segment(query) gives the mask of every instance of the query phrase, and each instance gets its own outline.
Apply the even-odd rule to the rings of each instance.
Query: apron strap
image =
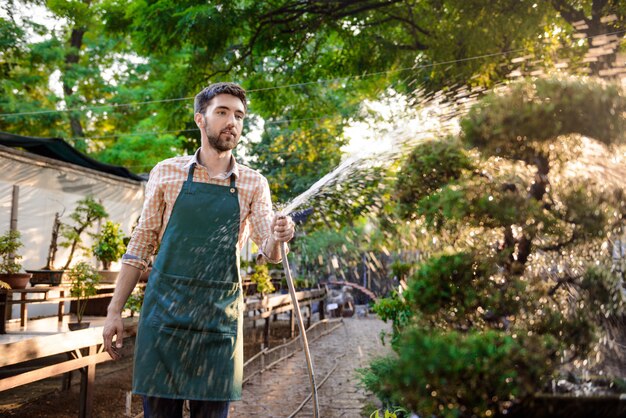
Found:
[[[183,192],[186,194],[193,194],[192,188],[193,178],[196,163],[194,162],[190,166],[187,178],[183,185],[183,188],[181,192]]]
[[[194,162],[190,166],[187,178],[183,185],[183,190],[187,194],[193,194],[192,186],[193,182],[193,177],[195,169],[196,163]],[[236,177],[233,172],[230,177],[230,189],[236,189]]]

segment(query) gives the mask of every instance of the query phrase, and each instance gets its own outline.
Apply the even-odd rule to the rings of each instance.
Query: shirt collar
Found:
[[[231,155],[230,170],[222,176],[226,179],[232,175],[236,175],[235,176],[238,180],[239,176],[239,171],[238,164],[234,156]],[[192,165],[190,164],[196,163],[197,166],[201,166],[198,159],[199,153],[202,148],[198,148],[195,153],[191,156],[190,160],[182,167],[186,169]],[[223,178],[220,175],[219,178]]]

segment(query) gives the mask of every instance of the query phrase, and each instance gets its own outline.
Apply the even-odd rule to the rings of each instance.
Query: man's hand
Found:
[[[104,349],[111,356],[113,360],[117,360],[122,357],[118,350],[122,348],[123,338],[123,324],[121,314],[117,314],[109,313],[106,318],[103,331]],[[113,340],[113,336],[116,336],[115,346]]]
[[[281,242],[287,242],[291,240],[294,235],[294,223],[291,217],[280,214],[274,216],[272,223],[272,229],[273,235],[275,240]]]

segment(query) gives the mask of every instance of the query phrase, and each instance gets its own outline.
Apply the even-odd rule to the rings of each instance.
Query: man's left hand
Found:
[[[272,227],[273,235],[275,240],[281,242],[288,242],[293,238],[294,234],[294,223],[291,217],[279,214],[275,215],[272,223]]]

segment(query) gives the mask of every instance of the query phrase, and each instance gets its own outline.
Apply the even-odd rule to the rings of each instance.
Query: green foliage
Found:
[[[396,260],[390,265],[391,269],[392,275],[400,280],[406,280],[407,277],[414,265],[413,263],[405,263],[400,260]]]
[[[457,166],[450,155],[468,155],[459,144],[449,153],[450,138],[442,138],[441,151],[433,152],[422,144],[402,168],[398,176],[397,220],[426,235],[430,243],[437,243],[442,252],[433,251],[415,269],[402,296],[380,300],[374,309],[383,319],[393,321],[392,346],[397,355],[372,363],[362,380],[388,405],[402,405],[419,414],[456,417],[489,416],[502,413],[544,389],[565,363],[569,372],[583,374],[588,365],[601,369],[597,354],[613,355],[600,344],[611,322],[619,323],[625,311],[620,282],[624,278],[611,268],[608,249],[615,238],[623,235],[624,200],[622,187],[614,181],[602,182],[604,174],[610,180],[623,172],[603,172],[591,181],[566,172],[569,162],[586,163],[583,136],[595,133],[594,139],[616,147],[621,143],[625,101],[618,86],[551,79],[521,82],[486,97],[471,110],[458,141],[477,148],[466,166],[456,172],[438,169]],[[587,111],[595,117],[582,116]]]
[[[403,170],[407,175],[398,176],[397,185],[397,194],[396,198],[400,205],[401,216],[405,218],[411,218],[415,207],[415,203],[427,197],[449,183],[459,178],[465,170],[472,170],[474,165],[468,153],[462,148],[460,143],[452,138],[444,141],[429,141],[419,145],[413,149],[404,164]]]
[[[536,164],[537,156],[548,154],[549,147],[544,146],[546,142],[554,141],[558,136],[576,133],[590,137],[609,145],[625,141],[623,134],[626,124],[626,120],[615,116],[623,114],[626,110],[626,101],[616,85],[601,82],[578,79],[564,79],[548,78],[525,83],[517,83],[501,93],[492,93],[471,109],[469,115],[462,122],[464,137],[468,144],[479,148],[487,155],[494,155],[523,160],[530,164]]]
[[[140,312],[143,304],[145,293],[145,287],[137,289],[130,295],[125,304],[124,309],[127,309],[131,311],[131,317],[136,313]]]
[[[409,325],[413,316],[413,312],[410,306],[403,297],[396,292],[395,292],[389,297],[381,298],[373,305],[373,311],[384,321],[392,320],[392,343],[394,343],[404,328]]]
[[[82,235],[86,230],[94,225],[97,221],[107,217],[108,215],[103,206],[99,203],[91,196],[87,196],[77,202],[77,206],[74,211],[69,215],[74,224],[63,224],[61,228],[61,235],[63,239],[58,245],[70,248],[70,253],[63,269],[68,269],[72,260],[76,249],[85,249],[82,245]]]
[[[97,286],[100,280],[100,276],[94,267],[85,262],[79,262],[70,269],[67,274],[70,282],[70,293],[72,297],[76,298],[77,311],[76,309],[77,322],[81,323],[89,297],[97,294]]]
[[[263,265],[257,264],[254,267],[254,273],[250,276],[250,280],[257,285],[257,292],[261,294],[262,297],[267,294],[275,292],[275,287],[273,286],[269,272],[268,266],[264,264]]]
[[[313,281],[307,278],[299,277],[293,278],[294,282],[294,286],[296,290],[301,289],[308,289],[312,287],[313,283]]]
[[[5,274],[13,274],[18,273],[21,269],[21,265],[16,260],[21,259],[21,256],[17,254],[17,250],[23,246],[21,239],[21,235],[19,231],[9,230],[0,236],[0,273]]]
[[[557,345],[555,337],[532,337],[512,336],[496,331],[475,332],[439,331],[411,327],[403,334],[397,350],[398,356],[373,362],[363,382],[368,389],[382,394],[381,398],[395,404],[402,404],[427,416],[455,417],[462,416],[493,416],[499,411],[512,405],[511,399],[523,399],[535,393],[537,384],[550,373],[553,366],[551,354]]]
[[[103,263],[104,270],[109,270],[111,263],[119,260],[126,250],[126,246],[124,243],[124,234],[119,223],[114,223],[111,221],[107,221],[103,226],[101,232],[94,235],[95,241],[92,247],[92,252],[97,259]]]

